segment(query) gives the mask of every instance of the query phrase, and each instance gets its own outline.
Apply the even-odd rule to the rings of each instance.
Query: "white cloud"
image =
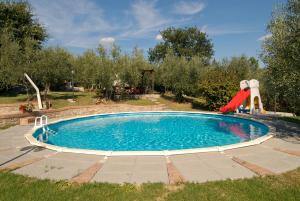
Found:
[[[207,33],[208,35],[213,36],[226,35],[239,34],[250,33],[257,32],[257,31],[253,29],[248,27],[242,26],[236,25],[238,26],[231,26],[233,25],[228,26],[224,25],[220,26],[211,27],[207,25],[205,25],[201,27],[200,30]]]
[[[50,38],[56,39],[48,42],[51,44],[57,44],[67,46],[80,47],[87,48],[92,47],[96,45],[98,41],[99,35],[95,34],[98,32],[104,33],[114,29],[104,18],[104,11],[95,3],[91,1],[73,0],[54,0],[50,1],[46,0],[30,0],[35,12],[39,19],[41,23],[45,25],[50,36]]]
[[[163,39],[161,34],[157,34],[159,35],[156,35],[155,39],[159,41],[161,41]]]
[[[105,38],[101,38],[99,41],[99,43],[105,47],[105,48],[109,48],[115,41],[115,38],[111,37],[103,37]]]
[[[143,36],[149,34],[151,33],[149,32],[157,31],[171,22],[171,21],[162,16],[156,6],[156,1],[151,1],[137,0],[132,4],[130,12],[135,22],[130,24],[132,25],[127,30],[119,36],[124,37],[136,37]]]
[[[67,47],[94,48],[99,42],[99,36],[112,36],[119,41],[120,40],[126,40],[136,38],[149,38],[153,37],[153,34],[170,26],[179,26],[191,20],[191,16],[179,17],[172,18],[168,13],[164,13],[161,11],[157,0],[133,0],[129,6],[128,9],[123,11],[120,16],[107,18],[110,14],[106,13],[99,2],[92,0],[50,0],[29,0],[32,7],[40,22],[45,25],[49,35],[48,45],[59,45]]]
[[[205,8],[205,4],[199,1],[192,1],[188,2],[184,1],[180,1],[180,2],[176,4],[174,8],[175,8],[175,13],[185,15],[192,15],[196,14],[200,12]]]
[[[158,10],[155,6],[155,1],[150,2],[141,0],[137,0],[132,6],[132,10],[134,17],[138,23],[139,27],[145,29],[153,27],[156,27],[164,24],[168,21],[167,20],[163,18],[160,14]]]
[[[268,33],[270,34],[267,34],[263,36],[258,39],[259,41],[263,41],[273,36],[271,35],[273,34]]]
[[[204,25],[199,29],[203,32],[207,32],[207,30],[208,26],[206,25]]]

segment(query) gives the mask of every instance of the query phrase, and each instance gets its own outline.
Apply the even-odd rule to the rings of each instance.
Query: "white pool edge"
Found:
[[[24,135],[27,140],[28,140],[30,144],[45,148],[59,152],[64,152],[85,154],[89,154],[111,156],[141,156],[139,155],[148,156],[162,156],[177,155],[197,153],[212,152],[222,152],[226,150],[234,149],[239,148],[256,145],[260,144],[273,137],[274,136],[275,128],[260,121],[248,118],[233,116],[235,118],[245,119],[263,124],[269,128],[269,132],[263,136],[250,141],[233,144],[221,146],[217,146],[204,148],[184,149],[178,150],[149,151],[110,151],[94,150],[71,148],[63,147],[52,145],[38,141],[37,139],[33,137],[34,132],[39,128],[33,128]],[[115,114],[121,114],[144,113],[170,113],[174,112],[204,114],[212,114],[214,115],[227,116],[225,115],[213,112],[201,112],[179,111],[140,111],[138,112],[123,112],[107,113],[88,115],[76,116],[76,117],[60,119],[49,123],[49,125],[64,121],[81,118],[97,116]]]

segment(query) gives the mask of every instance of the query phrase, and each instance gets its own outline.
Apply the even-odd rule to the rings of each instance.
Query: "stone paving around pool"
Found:
[[[259,145],[219,152],[200,153],[168,156],[120,156],[108,157],[104,156],[57,152],[30,145],[24,137],[24,133],[28,132],[32,126],[15,126],[0,132],[0,170],[11,171],[15,173],[43,179],[66,180],[79,183],[92,182],[130,183],[161,182],[169,184],[184,182],[201,182],[228,179],[247,178],[259,175],[277,174],[300,167],[300,141],[295,138],[284,138],[281,133],[280,138],[275,137]],[[290,127],[296,135],[300,136],[300,127],[292,123]]]

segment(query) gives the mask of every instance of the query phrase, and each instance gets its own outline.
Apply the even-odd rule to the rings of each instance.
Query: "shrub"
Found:
[[[199,89],[200,91],[206,99],[206,103],[209,110],[213,110],[215,111],[219,109],[222,106],[226,105],[232,98],[237,91],[236,86],[227,84],[219,83],[215,83],[217,84],[202,84]]]

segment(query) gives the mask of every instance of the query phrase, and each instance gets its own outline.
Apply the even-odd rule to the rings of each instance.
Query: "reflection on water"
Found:
[[[230,123],[222,121],[218,123],[219,127],[220,128],[230,132],[231,133],[245,140],[248,140],[249,138],[249,136],[244,132],[240,123]]]
[[[228,122],[222,121],[218,123],[219,127],[219,128],[231,133],[243,139],[243,141],[252,140],[258,138],[263,132],[261,128],[262,127],[257,127],[252,124],[247,124],[235,122]]]
[[[250,130],[249,128],[250,132],[250,139],[252,140],[257,138],[261,136],[258,134],[260,134],[264,133],[263,132],[261,128],[262,127],[255,127],[254,125],[250,124],[249,126]]]

